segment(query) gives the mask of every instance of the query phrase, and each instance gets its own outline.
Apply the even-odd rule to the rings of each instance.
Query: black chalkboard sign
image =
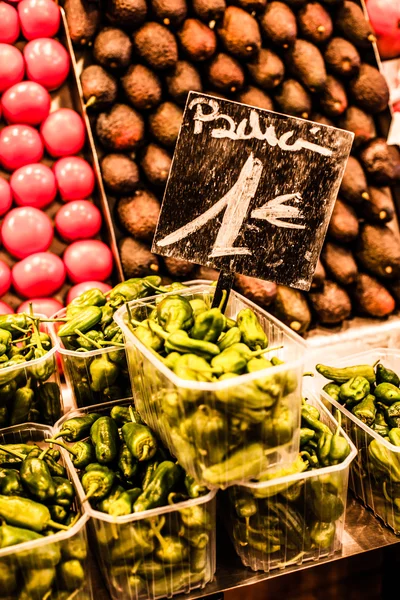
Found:
[[[153,243],[153,252],[228,271],[233,271],[305,290],[309,290],[352,143],[353,133],[191,91],[188,98]]]

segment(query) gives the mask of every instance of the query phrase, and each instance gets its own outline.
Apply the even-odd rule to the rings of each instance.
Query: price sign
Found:
[[[198,93],[191,92],[188,98],[170,172],[152,249],[155,253],[179,258],[225,271],[236,272],[305,290],[310,287],[352,143],[353,133]]]

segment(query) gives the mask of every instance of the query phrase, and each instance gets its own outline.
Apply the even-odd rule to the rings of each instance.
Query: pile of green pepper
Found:
[[[247,486],[234,486],[226,493],[230,502],[235,546],[245,564],[255,569],[269,570],[270,568],[283,567],[289,563],[321,556],[334,551],[337,522],[344,510],[342,499],[344,482],[343,473],[339,471],[328,474],[318,474],[317,470],[343,462],[350,452],[350,447],[347,441],[340,433],[340,421],[335,433],[320,419],[320,412],[315,406],[303,400],[301,412],[300,452],[296,460],[291,466],[270,472],[258,479],[267,485]],[[272,480],[313,470],[315,475],[296,480],[292,483],[271,483]]]
[[[116,518],[134,513],[139,513],[167,505],[177,505],[177,510],[160,516],[149,518],[144,517],[126,524],[118,524],[100,520],[101,528],[96,532],[99,558],[108,574],[111,586],[123,587],[127,596],[135,593],[146,598],[149,588],[157,597],[186,590],[188,585],[194,586],[209,581],[213,575],[209,572],[209,554],[213,527],[211,514],[205,505],[200,504],[179,510],[179,503],[205,495],[209,491],[190,478],[162,446],[151,430],[146,426],[132,407],[116,404],[110,409],[103,409],[101,414],[89,413],[66,420],[57,434],[47,441],[60,445],[71,454],[72,461],[79,473],[83,489],[93,508]]]
[[[67,530],[79,520],[80,514],[76,511],[75,490],[67,475],[65,468],[59,461],[60,451],[48,447],[43,449],[34,443],[0,444],[0,550],[14,545],[16,550],[0,559],[0,597],[18,597],[18,600],[41,600],[45,597],[51,600],[65,600],[79,592],[79,598],[86,599],[85,566],[87,547],[84,529],[79,530],[75,535],[59,542],[53,541],[32,549],[21,551],[17,545],[43,539],[61,530]]]
[[[281,348],[269,348],[268,338],[255,312],[249,308],[240,309],[235,320],[226,317],[219,308],[210,308],[212,298],[201,293],[189,296],[174,294],[160,296],[154,304],[145,303],[137,307],[127,305],[127,325],[138,339],[148,348],[183,382],[179,385],[166,387],[166,380],[157,374],[157,390],[150,399],[142,391],[141,379],[154,380],[154,369],[146,373],[146,364],[136,361],[133,380],[138,410],[148,418],[151,412],[155,417],[149,422],[166,442],[184,468],[209,487],[225,487],[237,481],[257,476],[269,465],[266,455],[273,448],[291,442],[297,423],[298,414],[293,407],[293,393],[299,393],[297,375],[288,370],[276,373],[273,367],[284,363],[272,352]],[[205,392],[193,386],[203,383],[227,383]],[[263,370],[263,376],[243,382],[240,375],[253,374]],[[271,368],[270,376],[264,373]]]
[[[61,417],[62,407],[60,389],[55,376],[56,370],[56,355],[46,356],[53,346],[51,338],[48,334],[39,330],[39,322],[43,319],[36,319],[29,315],[22,313],[0,316],[0,427],[4,427],[21,424],[27,422],[36,422],[52,425]]]
[[[132,397],[126,360],[123,335],[119,327],[113,320],[114,313],[125,302],[155,294],[155,288],[161,284],[161,278],[157,276],[150,276],[143,279],[136,278],[120,283],[105,295],[99,289],[93,288],[83,293],[72,301],[66,308],[65,318],[57,319],[63,324],[56,330],[63,347],[75,353],[63,355],[64,362],[73,390],[78,408],[103,402]],[[94,355],[86,356],[89,351],[105,350]]]
[[[400,378],[395,372],[379,362],[374,365],[360,365],[338,368],[321,365],[316,365],[316,371],[331,381],[322,388],[328,395],[341,404],[363,423],[390,443],[400,447]],[[359,456],[361,461],[355,477],[365,478],[365,466],[367,466],[370,475],[368,480],[373,489],[375,510],[378,504],[377,494],[381,497],[384,507],[382,516],[387,521],[386,515],[390,515],[391,524],[396,530],[400,530],[400,452],[392,451],[382,444],[375,438],[363,436],[357,436],[357,430],[350,429],[349,434],[355,436],[355,442],[361,451]],[[367,447],[360,447],[360,440],[367,440]],[[365,459],[367,464],[361,464]]]

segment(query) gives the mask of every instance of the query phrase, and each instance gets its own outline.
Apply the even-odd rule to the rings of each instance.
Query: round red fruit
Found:
[[[22,53],[15,47],[9,44],[0,43],[0,94],[23,79],[25,70],[25,65]]]
[[[6,180],[0,176],[0,217],[7,213],[10,208],[12,204],[12,196],[11,189],[10,185],[7,180]]]
[[[0,296],[2,296],[6,293],[7,293],[11,285],[11,271],[9,267],[5,262],[0,260]]]
[[[59,88],[64,82],[68,75],[70,66],[70,59],[67,51],[60,42],[50,38],[39,38],[28,42],[24,49],[24,54],[28,79],[41,84],[49,91]]]
[[[68,276],[73,283],[79,283],[88,280],[94,280],[105,281],[111,276],[113,265],[112,253],[106,244],[98,240],[87,240],[83,241],[77,241],[71,244],[66,250],[64,254],[64,261],[67,271]]]
[[[85,142],[85,126],[83,120],[77,112],[68,108],[61,108],[50,114],[43,123],[40,130],[45,144],[46,149],[51,156],[56,157],[63,157],[79,153],[83,147]]]
[[[4,118],[11,124],[18,124],[38,125],[44,121],[49,114],[50,110],[51,100],[49,93],[44,87],[37,83],[32,81],[26,81],[17,84],[8,89],[2,96],[1,101]]]
[[[52,38],[57,34],[60,23],[60,11],[58,6],[54,0],[22,0],[18,6],[18,12],[20,20],[22,33],[27,40],[31,40],[39,38]]]
[[[0,1],[0,43],[10,44],[14,44],[17,39],[18,39],[20,31],[20,26],[18,14],[16,9],[5,2]]]
[[[43,208],[48,205],[55,199],[57,192],[57,188],[53,171],[44,164],[37,163],[27,165],[19,169],[12,174],[10,181],[11,188],[15,203],[19,206],[29,206],[37,208]]]
[[[88,200],[72,201],[60,208],[55,217],[55,225],[57,230],[61,237],[67,241],[73,241],[81,239],[86,239],[95,237],[100,231],[102,221],[100,212],[98,208]]]
[[[64,201],[76,200],[88,198],[92,193],[94,189],[95,181],[94,173],[92,168],[87,161],[79,157],[67,157],[59,159],[54,165],[53,168],[59,192]]]
[[[3,244],[10,254],[21,259],[38,252],[44,252],[50,247],[54,233],[52,223],[49,217],[42,211],[33,207],[20,207],[12,210],[7,214],[3,222],[1,231]]]
[[[64,283],[66,274],[64,262],[58,256],[49,252],[42,252],[30,256],[15,264],[12,270],[12,282],[14,287],[18,294],[28,298],[44,297],[53,295]]]
[[[44,150],[42,140],[37,130],[27,125],[9,125],[0,131],[0,161],[7,170],[13,171],[30,163],[39,162],[42,158]]]
[[[2,301],[0,301],[0,315],[13,314],[14,312],[12,308],[6,303]]]
[[[66,301],[67,304],[71,303],[75,298],[87,291],[94,288],[99,289],[105,294],[112,289],[112,286],[100,281],[86,281],[81,283],[74,285],[76,286],[71,287],[68,293]]]
[[[29,300],[24,302],[18,307],[17,311],[18,313],[25,312],[29,313],[30,309],[30,305],[32,302],[34,314],[44,315],[49,318],[50,318],[57,312],[63,308],[63,304],[54,298],[33,298]]]

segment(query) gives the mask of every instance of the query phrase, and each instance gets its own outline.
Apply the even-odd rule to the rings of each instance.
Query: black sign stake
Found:
[[[228,301],[230,292],[234,282],[235,275],[235,271],[228,271],[222,270],[219,275],[216,288],[213,299],[212,308],[221,306],[222,313],[224,311]],[[224,292],[226,293],[224,298]]]
[[[190,91],[187,102],[152,247],[153,252],[186,260],[222,271],[213,303],[219,303],[223,286],[229,291],[235,272],[306,290],[310,287],[354,136],[350,132]]]

